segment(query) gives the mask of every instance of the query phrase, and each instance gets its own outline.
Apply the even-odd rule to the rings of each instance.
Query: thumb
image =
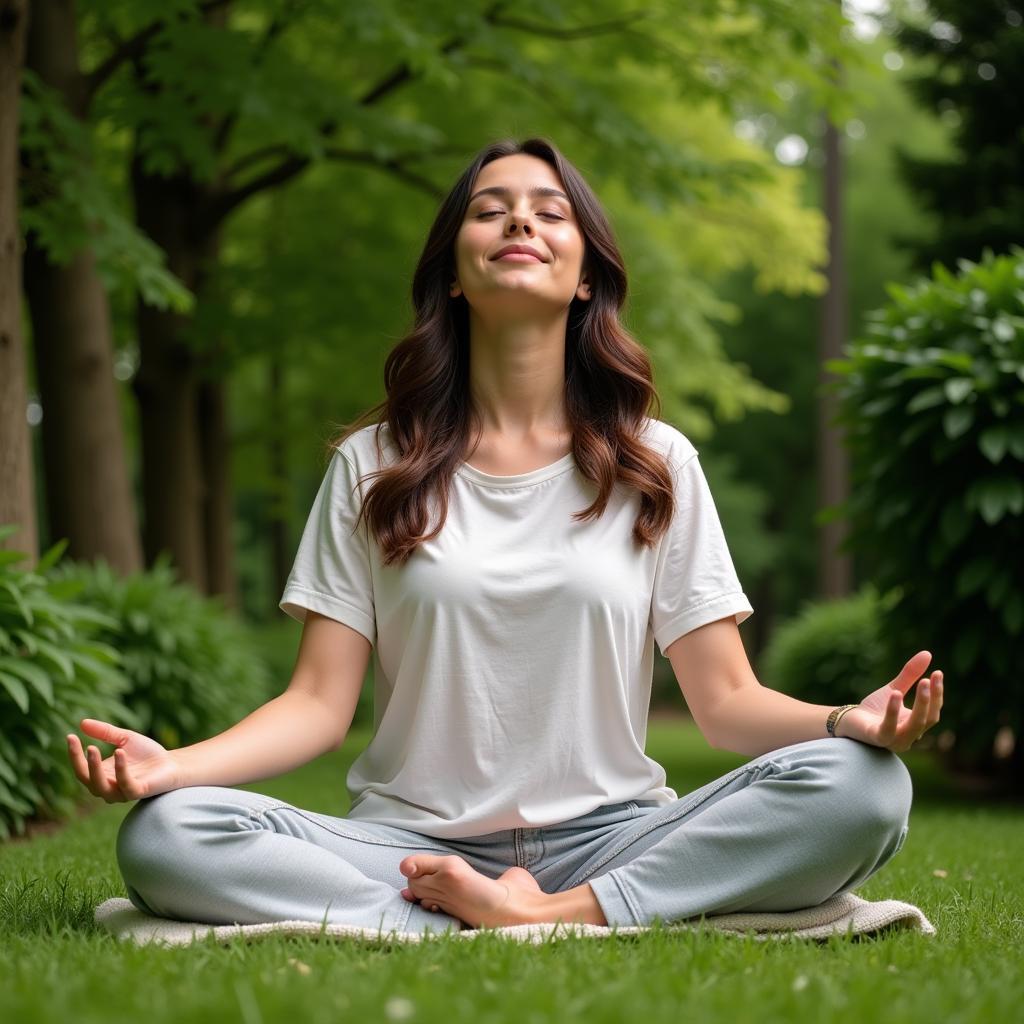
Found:
[[[926,650],[917,653],[908,660],[896,678],[892,681],[891,686],[899,689],[904,693],[921,677],[931,660],[931,653]]]
[[[129,731],[101,720],[86,718],[81,721],[80,728],[88,735],[103,741],[119,746],[126,742],[130,736]]]

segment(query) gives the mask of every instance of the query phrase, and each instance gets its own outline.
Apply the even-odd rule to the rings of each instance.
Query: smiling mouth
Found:
[[[537,257],[527,253],[513,252],[515,253],[508,253],[495,259],[498,262],[504,261],[527,262],[544,262]]]

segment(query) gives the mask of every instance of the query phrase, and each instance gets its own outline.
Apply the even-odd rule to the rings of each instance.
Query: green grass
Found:
[[[854,940],[767,942],[706,932],[648,934],[597,942],[570,938],[537,947],[485,936],[470,943],[443,938],[389,950],[281,936],[250,945],[203,942],[180,948],[137,947],[117,941],[92,923],[93,907],[105,898],[126,895],[113,857],[116,831],[130,804],[104,805],[51,836],[0,846],[0,1019],[22,1024],[132,1020],[153,1024],[224,1019],[244,1022],[435,1021],[511,1022],[584,1021],[702,1022],[846,1021],[999,1022],[1019,1019],[1024,986],[1019,965],[1024,929],[1023,816],[1020,809],[949,796],[925,753],[903,754],[916,782],[909,838],[898,856],[856,891],[867,899],[899,898],[919,905],[939,931],[935,938],[902,931]],[[747,760],[708,748],[694,727],[652,723],[648,749],[665,766],[671,783],[682,795]],[[345,813],[344,773],[369,736],[352,733],[344,749],[283,778],[246,786],[328,814]]]

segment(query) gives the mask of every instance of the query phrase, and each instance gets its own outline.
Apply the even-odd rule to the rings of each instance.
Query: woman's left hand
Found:
[[[896,752],[905,751],[939,721],[943,698],[943,675],[941,671],[933,671],[929,677],[920,678],[931,659],[930,651],[921,651],[914,655],[905,665],[897,677],[862,700],[858,706],[843,715],[836,732],[836,736],[849,737]],[[919,678],[912,708],[905,708],[902,699]]]

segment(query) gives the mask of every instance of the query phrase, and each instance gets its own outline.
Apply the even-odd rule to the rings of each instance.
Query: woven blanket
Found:
[[[875,934],[889,928],[910,929],[932,936],[937,931],[918,907],[898,900],[869,901],[851,892],[832,897],[819,906],[784,912],[744,912],[698,917],[663,925],[665,931],[691,930],[706,927],[732,935],[752,934],[758,940],[792,938],[825,939],[834,934]],[[276,934],[331,937],[387,946],[395,942],[417,942],[440,933],[386,932],[374,928],[296,920],[249,924],[213,924],[179,921],[145,914],[124,898],[110,898],[95,907],[94,920],[118,938],[139,944],[186,945],[212,934],[221,943],[239,938],[249,942]],[[539,943],[570,937],[604,938],[616,935],[636,935],[649,930],[648,926],[605,926],[577,923],[556,922],[550,923],[514,925],[487,929],[467,929],[447,933],[451,938],[471,939],[483,934],[498,934],[512,940]]]

